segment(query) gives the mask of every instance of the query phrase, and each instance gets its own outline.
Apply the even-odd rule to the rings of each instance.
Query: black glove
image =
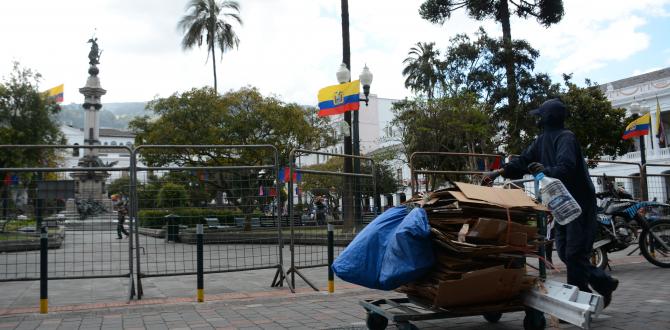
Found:
[[[496,170],[494,171],[488,172],[484,174],[481,185],[484,186],[491,186],[497,177],[501,175],[501,171],[500,170]]]
[[[541,163],[537,162],[532,162],[534,163],[530,163],[527,168],[530,174],[535,175],[536,175],[541,172],[544,172],[545,168],[544,167]]]

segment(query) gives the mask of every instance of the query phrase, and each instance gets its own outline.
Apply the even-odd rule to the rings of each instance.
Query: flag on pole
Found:
[[[659,143],[659,147],[664,148],[666,147],[666,137],[665,135],[663,123],[661,117],[661,111],[660,104],[657,96],[656,99],[657,103],[656,114],[656,136],[658,139]]]
[[[321,117],[340,114],[350,111],[359,110],[360,102],[359,93],[360,95],[360,86],[359,79],[351,82],[342,84],[334,85],[323,88],[318,92],[319,110],[318,116]]]
[[[649,112],[628,124],[622,137],[622,139],[629,139],[635,137],[647,135],[649,133],[650,125],[650,120],[651,116]]]
[[[64,84],[62,84],[47,90],[47,93],[48,97],[52,98],[58,103],[63,102],[64,98]]]

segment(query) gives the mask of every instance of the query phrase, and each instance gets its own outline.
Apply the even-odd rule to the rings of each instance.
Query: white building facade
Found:
[[[105,146],[125,146],[132,147],[134,142],[135,135],[131,132],[124,131],[116,129],[99,128],[99,138],[101,146],[98,154],[103,163],[110,163],[117,162],[114,167],[124,168],[130,166],[130,153],[125,149],[119,149],[105,148]],[[78,128],[67,125],[62,125],[61,130],[65,136],[67,145],[84,145],[84,141],[85,137],[83,129]],[[68,150],[62,154],[64,167],[69,168],[77,167],[79,159],[84,155],[83,148],[78,151]],[[111,171],[107,183],[121,177],[125,177],[129,175],[128,171]],[[69,172],[65,172],[62,179],[70,179]]]
[[[663,136],[668,142],[668,134],[667,130],[670,126],[670,68],[663,69],[607,83],[600,86],[614,107],[627,109],[629,115],[635,113],[642,115],[646,113],[651,113],[652,133],[644,137],[646,164],[655,164],[646,166],[648,199],[650,200],[667,201],[670,196],[668,189],[670,183],[663,174],[670,174],[670,148],[659,144],[657,114],[660,110],[660,117],[664,130]],[[636,197],[642,197],[639,185],[640,166],[635,165],[608,163],[604,162],[590,171],[592,175],[606,175],[614,178],[618,185],[622,186]],[[601,159],[605,161],[619,161],[640,164],[641,158],[639,138],[635,138],[635,150],[619,157],[606,156]],[[593,180],[598,190],[603,188],[603,180]]]

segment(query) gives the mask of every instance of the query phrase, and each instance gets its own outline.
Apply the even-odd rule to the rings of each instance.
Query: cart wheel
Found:
[[[545,329],[546,325],[546,320],[543,313],[531,308],[526,309],[526,314],[523,321],[524,330],[541,330]]]
[[[367,314],[366,321],[366,325],[368,329],[373,330],[385,330],[388,324],[388,319],[380,315],[373,312],[368,312]]]
[[[487,313],[483,314],[484,319],[491,323],[496,323],[501,319],[502,315],[502,313],[498,312],[490,312],[492,313]]]

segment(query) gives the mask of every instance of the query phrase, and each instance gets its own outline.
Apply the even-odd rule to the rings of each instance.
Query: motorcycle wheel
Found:
[[[590,260],[593,266],[604,270],[607,266],[609,261],[608,259],[607,252],[602,248],[604,247],[600,247],[593,249],[592,254]]]
[[[662,241],[666,246],[670,246],[670,220],[657,220],[649,224],[651,225],[642,232],[639,238],[639,245],[642,255],[651,263],[659,267],[666,268],[670,268],[670,250],[663,246],[660,241]]]

